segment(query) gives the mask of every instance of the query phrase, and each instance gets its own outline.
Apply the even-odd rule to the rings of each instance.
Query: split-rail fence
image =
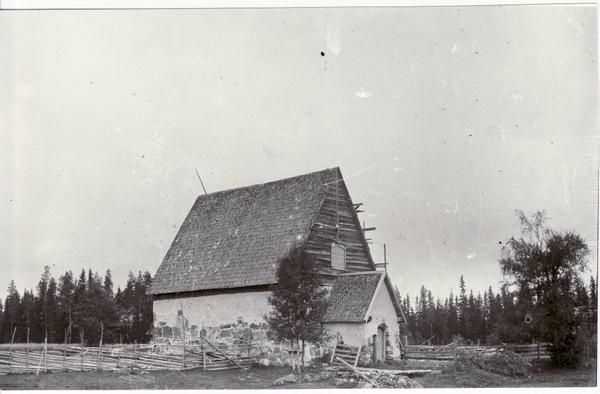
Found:
[[[442,346],[410,345],[404,345],[404,358],[416,360],[435,360],[446,361],[455,360],[459,354],[469,351],[479,353],[483,355],[492,355],[504,350],[509,350],[518,354],[528,360],[536,360],[549,359],[550,355],[547,343],[521,344],[505,344],[497,346],[460,346],[454,343]]]
[[[256,358],[252,351],[255,345],[250,344],[224,349],[208,341],[204,340],[194,344],[127,344],[91,346],[85,346],[70,344],[24,344],[0,345],[0,374],[19,373],[35,373],[71,371],[113,371],[123,369],[169,370],[200,369],[206,371],[249,367]]]

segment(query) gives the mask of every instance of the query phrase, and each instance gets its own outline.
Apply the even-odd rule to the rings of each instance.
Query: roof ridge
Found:
[[[288,177],[270,181],[243,186],[236,187],[199,195],[197,199],[210,196],[213,196],[217,194],[239,190],[244,189],[249,189],[254,187],[263,186],[271,184],[280,182],[287,181],[297,178],[301,178],[314,175],[320,173],[324,173],[328,171],[335,170],[340,171],[339,166],[335,166],[337,167],[328,168],[299,175]]]
[[[150,290],[150,294],[163,294],[221,288],[241,287],[277,282],[275,272],[277,262],[295,242],[305,242],[313,222],[314,213],[318,210],[324,196],[325,182],[340,176],[339,166],[322,170],[259,184],[224,190],[205,195],[198,196],[166,253],[156,273]],[[365,280],[372,277],[356,277]]]

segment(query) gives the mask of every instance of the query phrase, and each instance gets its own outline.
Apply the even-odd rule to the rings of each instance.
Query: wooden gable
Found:
[[[374,271],[375,267],[352,201],[340,172],[336,181],[331,182],[326,186],[325,195],[318,212],[313,221],[310,233],[304,246],[307,253],[311,255],[319,264],[321,272],[324,276],[324,280],[328,277],[332,278],[343,272]],[[345,270],[332,269],[331,262],[331,246],[334,243],[345,247]],[[336,222],[339,226],[336,230]]]

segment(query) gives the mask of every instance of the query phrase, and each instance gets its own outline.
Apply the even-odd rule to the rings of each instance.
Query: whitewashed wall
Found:
[[[335,342],[335,334],[339,333],[342,337],[345,344],[355,346],[372,347],[372,336],[377,334],[377,327],[383,323],[387,325],[388,334],[393,356],[400,357],[400,350],[398,342],[400,333],[396,314],[392,300],[386,287],[384,282],[381,286],[376,293],[371,311],[369,313],[372,319],[369,323],[325,323],[324,327],[328,332],[331,337],[327,343],[332,346]]]
[[[263,316],[272,310],[267,298],[272,294],[269,290],[262,292],[244,292],[228,294],[207,295],[192,297],[183,297],[174,299],[154,300],[153,307],[155,327],[160,322],[164,322],[169,326],[176,326],[177,312],[183,307],[184,316],[188,319],[190,326],[195,325],[199,327],[212,327],[235,322],[240,318],[246,322],[259,324],[264,321]]]
[[[345,344],[353,346],[361,346],[367,345],[367,342],[365,332],[365,323],[324,323],[323,326],[329,336],[327,345],[334,345],[336,340],[336,334],[340,334]]]
[[[393,350],[393,357],[400,357],[400,351],[398,341],[400,333],[396,314],[391,297],[384,283],[382,283],[375,296],[372,308],[369,314],[373,319],[365,325],[365,332],[366,338],[370,338],[373,335],[377,334],[377,329],[380,324],[385,323],[388,331],[390,344]]]

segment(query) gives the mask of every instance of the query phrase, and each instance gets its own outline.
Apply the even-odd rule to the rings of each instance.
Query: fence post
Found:
[[[185,345],[186,335],[185,328],[186,330],[185,323],[185,316],[183,312],[183,309],[182,302],[180,302],[181,316],[181,328],[182,336],[181,334],[183,346],[182,357],[182,367],[185,368],[185,353],[186,347]]]
[[[28,326],[27,331],[26,348],[26,365],[25,372],[28,372],[29,364],[28,356],[29,350],[29,343],[30,329]]]
[[[11,341],[9,353],[10,353],[9,358],[9,373],[11,373],[12,369],[12,349],[16,332],[16,325],[15,325],[12,336]]]
[[[83,365],[84,341],[84,336],[83,329],[80,333],[81,346],[80,347],[80,361],[81,371],[85,370],[84,369]]]
[[[66,372],[67,371],[66,364],[66,359],[67,341],[67,329],[65,329],[64,345],[63,352],[63,368]]]
[[[44,372],[47,373],[47,335],[46,333],[44,344]]]
[[[103,323],[101,323],[101,336],[99,344],[98,352],[97,369],[99,372],[101,369],[101,354],[102,350],[103,334]]]
[[[206,345],[204,339],[203,339],[201,343],[202,356],[203,360],[203,371],[206,371]]]
[[[135,340],[134,343],[134,366],[137,366],[137,340]]]
[[[459,367],[458,366],[458,344],[456,340],[453,341],[454,347],[454,360],[455,368]]]
[[[538,341],[537,346],[537,358],[539,361],[541,357],[540,354],[540,344]]]
[[[43,360],[44,353],[45,347],[43,347],[42,352],[40,355],[40,357],[38,365],[36,372],[36,376],[38,376],[40,371]]]
[[[336,340],[332,349],[332,352],[330,360],[330,364],[333,364],[334,359],[336,350],[337,348],[338,340],[336,336]]]

